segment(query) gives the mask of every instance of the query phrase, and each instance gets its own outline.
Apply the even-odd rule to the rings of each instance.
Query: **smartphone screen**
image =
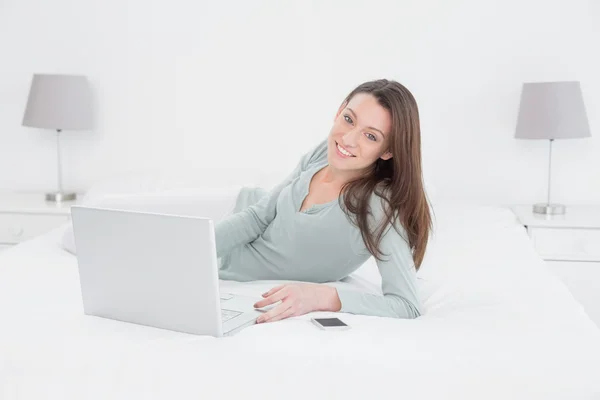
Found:
[[[337,318],[315,318],[314,320],[320,324],[325,327],[343,327],[347,326],[346,324]]]

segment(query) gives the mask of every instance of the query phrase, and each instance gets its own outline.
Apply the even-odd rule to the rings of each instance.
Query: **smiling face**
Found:
[[[342,105],[338,111],[328,138],[328,163],[339,177],[352,178],[370,169],[378,158],[388,160],[393,156],[388,150],[392,124],[390,112],[380,105],[375,97],[367,93],[358,93],[346,104]],[[343,150],[338,149],[338,144]]]

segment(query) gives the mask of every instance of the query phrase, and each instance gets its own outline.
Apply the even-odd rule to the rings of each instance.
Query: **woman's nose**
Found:
[[[343,139],[344,139],[343,145],[347,147],[355,147],[358,140],[360,134],[360,130],[355,128],[347,132],[343,135]]]

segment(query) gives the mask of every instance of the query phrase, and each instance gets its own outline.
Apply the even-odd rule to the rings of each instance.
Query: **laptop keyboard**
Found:
[[[221,310],[222,314],[222,322],[224,323],[229,320],[237,316],[242,314],[241,312],[223,309]]]

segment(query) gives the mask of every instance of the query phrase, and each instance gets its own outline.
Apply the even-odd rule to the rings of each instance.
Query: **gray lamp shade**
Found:
[[[35,74],[32,80],[28,99],[22,125],[30,127],[67,130],[84,130],[92,128],[92,117],[91,94],[90,86],[86,77],[77,75],[39,74]]]
[[[574,81],[570,82],[549,82],[523,83],[519,111],[515,135],[519,139],[565,139],[589,137],[591,134],[579,82]]]

